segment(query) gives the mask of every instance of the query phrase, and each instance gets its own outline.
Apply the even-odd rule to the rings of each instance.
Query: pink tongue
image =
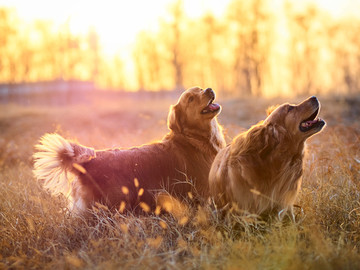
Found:
[[[314,119],[316,120],[308,121],[307,122],[307,123],[312,124],[316,123],[317,121],[318,123],[318,119]]]
[[[220,106],[218,104],[214,103],[211,104],[207,107],[212,111],[214,111],[220,108]]]

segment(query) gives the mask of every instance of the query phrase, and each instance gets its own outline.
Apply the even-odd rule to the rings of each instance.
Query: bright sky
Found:
[[[118,55],[125,64],[125,72],[130,79],[129,81],[135,81],[135,77],[131,80],[135,75],[132,58],[132,49],[137,33],[142,30],[149,31],[156,31],[160,18],[166,18],[168,13],[170,4],[178,0],[101,0],[103,1],[76,0],[0,0],[0,7],[10,7],[16,9],[18,15],[23,22],[29,23],[37,19],[52,21],[56,30],[67,25],[74,34],[87,34],[90,28],[94,28],[99,35],[102,48],[104,53],[109,57]],[[295,8],[301,9],[308,3],[315,3],[321,8],[327,11],[335,17],[339,17],[345,15],[360,16],[360,0],[269,0],[268,3],[274,11],[283,10],[283,5],[285,1],[290,1]],[[229,3],[231,0],[183,0],[184,8],[186,16],[194,18],[198,17],[207,12],[210,12],[216,16],[221,17],[225,13]],[[281,14],[278,18],[278,28],[281,30],[284,26],[285,21],[281,19],[285,15]],[[129,85],[128,88],[135,88],[136,86]]]
[[[70,28],[73,33],[87,33],[90,27],[94,27],[100,36],[101,42],[105,53],[112,55],[116,53],[124,54],[122,52],[129,51],[137,33],[141,30],[155,30],[160,17],[165,17],[168,11],[169,5],[175,0],[105,0],[99,1],[77,0],[64,0],[60,1],[38,0],[0,0],[0,6],[12,7],[16,8],[18,14],[21,19],[25,21],[31,21],[35,19],[40,19],[51,20],[58,26],[64,25],[68,23]],[[360,0],[291,0],[295,6],[300,6],[308,2],[313,2],[325,9],[335,16],[340,16],[343,14],[352,14],[359,17],[360,11]],[[223,15],[228,4],[232,0],[183,0],[185,12],[189,17],[196,17],[206,12],[211,12],[217,16]],[[284,0],[273,0],[269,2],[276,9],[281,6]]]
[[[94,27],[99,34],[106,53],[111,54],[115,53],[131,44],[134,40],[137,33],[141,30],[155,30],[160,17],[165,17],[171,0],[158,0],[154,1],[144,0],[105,0],[101,1],[73,0],[52,1],[46,0],[0,0],[0,6],[12,7],[16,8],[18,14],[21,19],[27,21],[31,21],[34,19],[40,19],[51,20],[57,25],[62,25],[69,23],[70,28],[73,33],[86,33],[90,27]],[[188,16],[195,17],[209,11],[216,15],[221,15],[224,11],[229,0],[184,0],[184,7]]]
[[[57,25],[63,25],[68,23],[72,32],[77,33],[86,33],[90,27],[95,27],[100,36],[104,51],[109,54],[116,53],[123,49],[128,49],[131,44],[134,40],[137,33],[141,30],[155,30],[160,17],[166,16],[169,5],[173,0],[105,0],[101,1],[73,0],[52,1],[46,0],[0,0],[0,6],[15,7],[22,20],[30,21],[36,18],[41,19],[51,20]],[[230,0],[183,0],[186,14],[191,17],[195,17],[209,11],[217,16],[221,16],[224,12]],[[315,2],[335,16],[339,16],[345,13],[352,13],[357,16],[360,6],[360,0],[312,0],[300,1],[292,0],[295,5],[303,4],[305,2]],[[285,0],[273,0],[274,8]]]

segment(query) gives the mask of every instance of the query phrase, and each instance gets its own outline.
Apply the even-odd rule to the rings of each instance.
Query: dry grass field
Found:
[[[54,105],[38,105],[0,104],[0,269],[318,269],[360,269],[360,97],[318,97],[322,103],[321,116],[328,124],[324,131],[308,141],[302,190],[296,203],[302,208],[296,208],[296,222],[286,221],[280,223],[276,218],[261,219],[255,216],[228,216],[222,221],[210,206],[196,208],[190,204],[190,211],[180,219],[177,215],[157,215],[149,213],[142,216],[135,216],[130,213],[110,213],[102,206],[93,209],[95,220],[86,220],[72,216],[66,207],[65,198],[50,196],[33,177],[32,170],[34,145],[45,132],[56,132],[68,138],[77,140],[82,144],[97,148],[128,147],[145,143],[161,138],[167,131],[166,125],[167,109],[177,99],[172,97],[160,98],[114,94],[105,97],[97,96],[86,101]],[[275,100],[257,99],[226,99],[219,101],[224,107],[218,121],[225,127],[227,142],[239,132],[264,119],[267,106],[288,101],[296,104],[301,98]]]

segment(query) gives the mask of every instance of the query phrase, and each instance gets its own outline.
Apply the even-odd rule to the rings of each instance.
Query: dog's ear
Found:
[[[271,105],[273,106],[269,106],[266,111],[267,116],[268,116],[275,110],[280,106],[278,105]]]
[[[171,105],[170,108],[168,116],[168,128],[173,131],[179,133],[183,132],[182,131],[182,125],[181,121],[182,117],[182,112],[180,109],[179,103],[175,105]]]

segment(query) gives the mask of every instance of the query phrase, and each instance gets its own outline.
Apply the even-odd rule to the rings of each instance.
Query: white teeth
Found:
[[[210,99],[207,105],[210,105],[214,100],[215,99]]]

